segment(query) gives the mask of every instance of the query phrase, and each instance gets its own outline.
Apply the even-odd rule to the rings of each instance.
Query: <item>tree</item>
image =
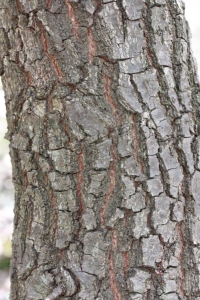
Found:
[[[11,296],[11,300],[74,299],[122,300],[163,299],[167,300],[186,299],[200,299],[199,277],[200,255],[200,199],[198,185],[200,181],[199,138],[200,119],[199,100],[199,88],[194,64],[190,48],[188,25],[184,17],[184,6],[180,0],[72,0],[0,0],[1,21],[0,25],[1,49],[0,69],[5,92],[8,126],[7,138],[10,142],[10,153],[12,161],[15,197]]]

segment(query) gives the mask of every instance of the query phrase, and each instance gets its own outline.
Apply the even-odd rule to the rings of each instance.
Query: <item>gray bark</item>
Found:
[[[200,197],[198,187],[200,181],[199,88],[190,47],[188,26],[184,16],[184,8],[181,0],[102,0],[0,0],[0,25],[1,51],[0,68],[5,92],[8,126],[7,138],[10,142],[10,151],[13,168],[13,180],[15,187],[15,217],[14,221],[11,300],[71,299],[100,300],[200,299],[199,269],[200,265]]]

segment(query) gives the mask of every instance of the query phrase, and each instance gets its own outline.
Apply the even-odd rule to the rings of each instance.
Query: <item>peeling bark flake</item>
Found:
[[[64,286],[62,285],[60,285],[56,287],[50,295],[46,298],[44,299],[47,300],[54,300],[58,298],[58,296],[60,296],[64,294],[66,290]]]

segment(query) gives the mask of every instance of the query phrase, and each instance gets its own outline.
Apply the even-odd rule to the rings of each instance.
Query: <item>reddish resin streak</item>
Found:
[[[70,19],[72,23],[74,36],[77,37],[78,37],[78,23],[75,17],[74,10],[71,4],[70,2],[69,4],[69,0],[65,0],[66,5],[68,6],[69,14]]]
[[[184,289],[183,290],[183,285],[185,277],[184,270],[182,267],[182,262],[184,249],[184,245],[183,236],[181,228],[181,223],[179,223],[177,227],[178,229],[178,233],[181,245],[181,249],[179,257],[180,269],[180,274],[181,272],[180,277],[181,277],[180,280],[180,290],[183,296],[185,296]]]
[[[116,183],[116,177],[115,179],[116,173],[117,151],[117,146],[114,142],[113,144],[112,153],[112,157],[113,159],[110,165],[109,172],[110,179],[110,183],[108,191],[108,194],[107,194],[102,208],[100,212],[101,222],[101,227],[105,227],[105,214],[106,208],[114,192],[115,187]],[[113,293],[114,299],[115,300],[121,300],[121,297],[117,287],[116,280],[114,265],[113,258],[113,254],[117,249],[117,234],[116,230],[113,230],[112,235],[112,249],[109,254],[109,265],[110,275],[111,289]],[[104,81],[104,88],[106,99],[111,109],[112,117],[116,120],[119,125],[121,121],[117,113],[117,107],[113,100],[111,96],[110,81],[109,77],[105,75],[103,75]]]
[[[93,39],[91,27],[89,28],[88,29],[88,33],[89,49],[89,60],[91,64],[95,55],[96,47],[94,39]]]
[[[106,98],[107,101],[111,108],[112,113],[113,117],[116,117],[117,108],[116,105],[113,100],[110,93],[111,92],[110,89],[110,80],[108,76],[104,75],[103,78],[104,76],[104,87]]]
[[[23,11],[22,4],[20,1],[21,0],[17,0],[16,4],[17,2],[17,7],[20,13],[24,12]]]
[[[22,62],[19,61],[20,66],[25,73],[26,73],[27,83],[28,87],[31,85],[32,77],[30,72],[26,70]],[[22,50],[23,46],[23,42],[22,39],[21,32],[20,30],[16,31],[18,32],[18,36],[20,40],[21,48]]]
[[[62,120],[63,128],[65,133],[68,138],[67,146],[69,147],[71,142],[72,142],[72,140],[71,135],[66,123],[63,121]]]
[[[150,298],[150,294],[151,290],[147,290],[146,296],[146,300],[149,300]]]
[[[54,83],[50,92],[47,98],[48,111],[51,113],[53,111],[52,108],[52,104],[50,98],[51,94],[54,92],[56,85],[56,83]]]
[[[31,73],[25,69],[25,68],[21,63],[20,65],[21,67],[24,72],[25,72],[27,80],[27,86],[30,87],[32,79]]]
[[[52,109],[52,104],[50,99],[48,96],[47,101],[47,105],[49,114],[50,112],[51,114],[53,110]]]
[[[125,214],[125,223],[128,228],[128,223],[131,212],[129,209],[126,209]]]
[[[83,202],[82,191],[83,175],[84,166],[83,159],[83,153],[81,153],[78,155],[79,171],[78,176],[77,193],[79,204],[79,218],[83,217],[82,216],[83,208]]]
[[[47,0],[47,4],[45,5],[47,5],[47,9],[50,10],[51,4],[51,0]]]
[[[31,84],[32,78],[30,72],[26,71],[25,70],[27,77],[27,85],[30,86]]]
[[[118,125],[120,125],[122,120],[121,119],[121,118],[117,111],[117,106],[113,100],[111,96],[110,81],[109,77],[105,75],[103,75],[104,81],[104,88],[106,99],[111,109],[112,116],[113,116],[116,121]]]
[[[98,12],[101,6],[101,0],[95,0],[96,4],[96,6],[95,11],[93,15],[95,16]]]
[[[117,248],[117,232],[118,231],[114,230],[112,232],[112,247],[116,252]]]
[[[127,276],[127,271],[129,267],[129,253],[127,252],[123,252],[124,262],[124,269],[123,267],[124,274],[124,278],[128,277]]]
[[[61,249],[60,251],[59,249],[59,253],[58,262],[60,262],[63,258],[65,253],[63,249]]]
[[[58,66],[55,58],[49,53],[48,48],[48,44],[44,33],[44,29],[43,25],[41,25],[42,31],[41,36],[42,34],[42,39],[44,47],[44,50],[47,55],[51,61],[53,66],[54,66],[55,71],[60,81],[62,80],[62,77],[61,72]]]
[[[112,152],[113,160],[110,165],[110,171],[109,169],[110,175],[110,184],[109,188],[108,193],[105,200],[102,208],[100,212],[101,222],[101,226],[104,227],[105,225],[105,211],[107,206],[110,199],[113,194],[116,182],[115,178],[115,174],[116,172],[115,167],[117,160],[117,151],[116,146],[114,143]]]
[[[114,300],[121,300],[121,297],[119,292],[117,288],[116,281],[114,266],[113,257],[113,251],[111,250],[109,254],[109,266],[110,276],[111,288],[114,296]]]

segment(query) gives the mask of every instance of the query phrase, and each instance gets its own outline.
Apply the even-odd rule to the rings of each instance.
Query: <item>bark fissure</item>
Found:
[[[3,19],[0,25],[0,36],[3,41],[0,56],[0,67],[6,98],[8,130],[13,168],[13,179],[16,191],[13,248],[11,300],[68,298],[74,300],[113,299],[117,300],[142,299],[180,300],[199,299],[200,223],[198,216],[200,202],[198,187],[200,178],[199,151],[199,90],[190,48],[187,26],[184,19],[184,11],[180,2],[168,0],[85,1],[81,0],[14,1],[8,0],[5,4]]]
[[[114,260],[113,256],[114,254],[114,250],[110,250],[109,257],[109,262],[110,274],[111,288],[113,293],[114,299],[115,300],[121,300],[121,297],[116,284],[116,277],[114,265]],[[115,245],[112,246],[115,248]],[[113,241],[112,242],[113,244]]]
[[[67,6],[69,11],[69,15],[73,28],[73,32],[75,37],[78,38],[78,29],[79,25],[77,19],[76,19],[73,7],[69,0],[65,0],[65,2]]]
[[[79,228],[78,237],[80,232],[82,225],[81,227],[81,223],[82,215],[84,210],[83,201],[82,188],[83,190],[83,174],[84,168],[83,153],[81,152],[78,156],[79,173],[78,174],[77,191],[78,200],[79,204]]]
[[[44,50],[46,54],[49,58],[51,61],[55,71],[59,79],[59,81],[62,81],[62,75],[55,58],[54,57],[49,51],[48,48],[48,42],[45,36],[45,32],[43,24],[41,22],[41,33],[42,41],[44,46]]]
[[[110,199],[113,195],[116,183],[116,168],[117,158],[116,145],[113,141],[112,152],[112,161],[110,165],[109,172],[109,174],[110,184],[108,188],[108,192],[105,198],[105,200],[100,212],[101,220],[101,224],[102,228],[105,227],[106,220],[105,217],[105,212]]]

